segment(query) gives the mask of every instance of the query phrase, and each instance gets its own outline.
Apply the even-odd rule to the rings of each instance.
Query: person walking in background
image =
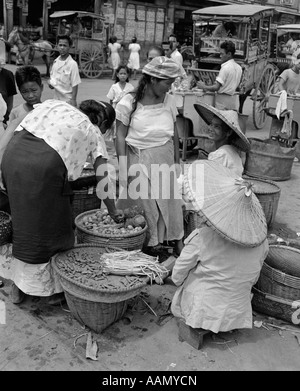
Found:
[[[155,58],[144,66],[136,91],[125,95],[116,106],[117,134],[117,152],[119,163],[119,185],[124,188],[124,193],[120,192],[120,196],[116,207],[123,209],[138,204],[144,211],[149,229],[145,243],[145,252],[158,255],[163,248],[164,241],[174,241],[176,254],[180,254],[182,248],[183,228],[183,219],[181,201],[176,178],[179,174],[180,166],[179,142],[176,124],[176,117],[178,113],[173,96],[168,93],[175,78],[180,75],[180,66],[169,57],[160,56]],[[130,167],[136,167],[141,165],[141,170],[137,173],[142,189],[147,189],[146,194],[142,194],[137,198],[130,184],[136,180],[136,175],[130,172]],[[163,182],[163,189],[160,183],[160,175],[152,175],[155,166],[168,168],[167,176],[168,180]],[[123,164],[126,158],[128,164]]]
[[[238,94],[236,94],[237,89],[240,83],[242,75],[242,67],[234,61],[235,48],[235,44],[231,41],[224,41],[220,46],[221,69],[218,75],[214,84],[210,86],[201,81],[197,82],[197,87],[205,92],[207,91],[216,92],[215,107],[221,110],[227,109],[230,110],[238,110],[239,104]]]
[[[130,53],[127,66],[132,72],[133,70],[133,79],[136,80],[136,74],[140,67],[140,52],[141,48],[139,44],[137,42],[137,38],[135,37],[133,37],[131,42],[128,47]]]
[[[118,37],[114,36],[110,38],[110,41],[108,45],[109,52],[109,56],[111,61],[112,70],[113,68],[112,80],[115,80],[116,72],[121,62],[120,54],[119,53],[121,49],[121,44],[117,42],[117,38]]]
[[[54,98],[58,100],[64,101],[76,107],[77,105],[77,101],[78,87],[81,82],[78,65],[76,61],[72,57],[69,52],[72,45],[72,39],[67,35],[57,36],[57,46],[60,54],[59,57],[54,60],[50,74],[49,87],[54,90]]]

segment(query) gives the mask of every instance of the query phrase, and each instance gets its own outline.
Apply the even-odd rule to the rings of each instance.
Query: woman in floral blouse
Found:
[[[97,181],[106,180],[106,171],[101,169],[105,174],[99,176],[96,169],[106,163],[108,156],[102,133],[111,126],[115,118],[114,109],[107,103],[90,100],[90,104],[81,103],[81,111],[65,102],[54,100],[48,100],[35,107],[24,119],[16,129],[14,135],[5,150],[1,164],[3,184],[7,192],[10,204],[13,229],[12,255],[15,263],[12,279],[14,283],[11,293],[11,298],[14,303],[20,303],[24,297],[24,293],[45,296],[49,295],[49,291],[39,292],[40,288],[36,289],[37,281],[30,277],[39,275],[44,266],[48,264],[51,257],[57,252],[71,248],[74,244],[74,237],[71,200],[72,190],[69,181],[74,181],[80,176],[86,160],[90,155],[97,175]],[[113,189],[109,188],[103,199],[111,217],[116,221],[121,221],[123,212],[116,210]],[[98,128],[93,124],[98,117]],[[50,294],[58,293],[55,289]],[[43,286],[41,277],[40,285]]]

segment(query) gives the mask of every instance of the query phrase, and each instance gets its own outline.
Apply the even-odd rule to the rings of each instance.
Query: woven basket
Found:
[[[149,277],[140,277],[142,282],[131,287],[116,290],[109,287],[108,285],[106,289],[101,288],[97,288],[85,285],[71,278],[69,275],[59,268],[59,263],[67,259],[72,253],[79,256],[79,259],[87,256],[93,261],[106,252],[110,252],[121,251],[117,248],[91,245],[78,245],[72,249],[56,254],[52,259],[51,263],[54,270],[58,276],[66,297],[67,303],[72,314],[80,323],[85,325],[97,332],[100,332],[122,317],[127,308],[128,300],[138,295],[149,281]],[[124,276],[113,276],[115,282],[125,278]]]
[[[11,242],[12,238],[12,225],[11,216],[7,213],[3,211],[0,211],[0,245],[3,245],[7,243]]]
[[[72,204],[73,216],[74,221],[76,217],[80,214],[87,211],[98,209],[101,207],[101,201],[97,196],[96,191],[96,187],[93,187],[93,192],[94,193],[90,194],[90,190],[88,188],[79,190],[74,190],[74,195]]]
[[[68,307],[75,319],[80,323],[88,327],[97,333],[101,333],[105,329],[112,324],[122,318],[122,317],[126,311],[129,301],[129,300],[113,303],[109,303],[93,302],[81,299],[71,294],[67,291],[65,291],[65,295]]]
[[[94,213],[94,211],[91,211],[80,214],[75,218],[76,233],[78,243],[90,243],[103,246],[111,246],[123,249],[128,251],[142,249],[144,241],[145,241],[148,227],[146,226],[141,230],[137,232],[122,234],[113,235],[101,233],[92,233],[86,229],[82,226],[81,222],[84,217]]]
[[[300,277],[300,249],[284,245],[270,245],[268,255],[265,261],[269,266],[282,272],[290,275],[296,277]]]
[[[252,308],[256,311],[266,315],[274,317],[288,322],[296,326],[299,326],[299,314],[300,302],[288,300],[274,295],[271,295],[258,289],[254,286],[252,289],[253,296],[252,301]]]
[[[289,275],[282,272],[270,266],[265,262],[264,262],[259,278],[256,285],[257,289],[269,294],[289,300],[300,300],[300,278]]]
[[[269,227],[273,224],[277,212],[281,189],[275,182],[269,180],[257,179],[252,178],[247,176],[243,176],[243,178],[248,179],[254,186],[253,190],[255,194],[259,200],[264,212],[266,219],[268,227]]]

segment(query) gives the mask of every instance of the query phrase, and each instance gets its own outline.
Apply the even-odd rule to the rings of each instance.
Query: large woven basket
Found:
[[[0,211],[0,245],[3,245],[7,243],[11,242],[12,238],[12,223],[11,216],[7,213],[3,211]]]
[[[277,212],[281,189],[275,182],[269,180],[257,179],[252,178],[247,176],[243,176],[243,178],[248,179],[254,184],[253,190],[255,194],[259,200],[264,212],[266,219],[268,227],[269,227],[273,224]]]
[[[276,245],[270,245],[268,255],[265,261],[268,265],[282,272],[295,277],[300,277],[300,249],[293,247],[285,245],[280,245],[274,244]]]
[[[270,266],[264,261],[259,278],[256,284],[257,289],[269,294],[289,300],[295,301],[296,300],[300,300],[300,278],[292,276],[288,274],[282,272]]]
[[[128,251],[142,249],[144,242],[146,238],[147,230],[148,229],[147,225],[141,230],[137,232],[128,233],[124,234],[117,234],[117,235],[101,233],[93,233],[85,228],[83,226],[81,222],[84,217],[94,214],[95,211],[87,211],[89,212],[82,213],[76,217],[75,221],[77,241],[79,243],[89,243],[104,246],[111,246],[123,249]]]
[[[101,201],[97,196],[96,192],[96,188],[95,186],[92,188],[86,188],[79,190],[74,190],[74,195],[72,205],[73,217],[73,221],[80,214],[87,211],[98,209],[101,207]]]
[[[60,267],[65,262],[70,262],[68,258],[74,256],[79,260],[84,259],[87,264],[90,260],[94,262],[105,252],[111,252],[120,251],[119,248],[92,245],[78,245],[72,249],[56,254],[52,259],[51,263],[54,270],[57,274],[66,296],[67,303],[72,314],[80,323],[85,325],[97,332],[100,332],[116,321],[121,318],[126,310],[129,299],[137,296],[150,280],[148,276],[138,278],[142,281],[129,288],[114,289],[109,285],[99,288],[81,283],[73,278]],[[113,276],[114,280],[119,282],[126,277],[123,276]]]
[[[252,291],[253,295],[252,300],[252,308],[256,311],[266,315],[274,317],[288,322],[296,326],[299,326],[299,315],[300,301],[293,301],[286,299],[264,292],[260,290],[253,286]]]

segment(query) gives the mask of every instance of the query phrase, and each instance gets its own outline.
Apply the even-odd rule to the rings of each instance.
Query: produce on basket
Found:
[[[120,236],[120,235],[133,233],[141,231],[146,225],[146,221],[143,215],[139,214],[131,218],[126,218],[125,223],[119,224],[117,223],[111,218],[106,209],[100,209],[92,215],[86,216],[82,218],[81,223],[82,227],[95,233],[113,235]]]
[[[133,275],[148,276],[152,284],[153,279],[157,284],[163,284],[164,279],[168,276],[169,270],[158,262],[158,258],[145,254],[140,250],[135,250],[131,251],[120,251],[116,252],[106,253],[101,256],[101,260],[103,261],[103,271],[110,274],[123,275]]]
[[[85,253],[75,249],[62,258],[57,257],[55,262],[57,267],[64,276],[73,281],[83,285],[97,290],[118,291],[124,289],[133,288],[145,282],[145,274],[141,275],[140,277],[135,275],[121,277],[114,275],[110,275],[104,270],[105,264],[104,260],[100,254],[92,254],[87,252]]]

